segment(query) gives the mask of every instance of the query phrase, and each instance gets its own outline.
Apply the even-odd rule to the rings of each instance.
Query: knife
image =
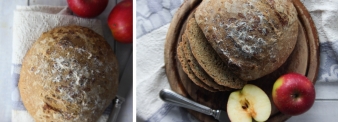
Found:
[[[115,99],[113,99],[113,105],[112,112],[111,112],[107,121],[108,122],[116,122],[117,119],[121,108],[124,102],[125,102],[125,98],[127,97],[129,92],[131,91],[133,84],[133,67],[132,63],[133,65],[132,59],[133,61],[132,54],[132,48],[129,53],[129,55],[127,59],[127,62],[124,68],[123,69],[122,73],[120,75],[118,90],[117,95]]]
[[[230,122],[230,121],[226,112],[222,110],[214,110],[206,106],[200,104],[187,98],[180,95],[168,89],[162,89],[159,95],[162,100],[168,103],[181,107],[193,110],[204,114],[213,116],[216,119],[220,121],[218,122]]]

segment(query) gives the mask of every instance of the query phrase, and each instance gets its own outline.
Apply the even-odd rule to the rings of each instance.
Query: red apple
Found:
[[[115,40],[116,40],[123,43],[132,43],[133,41],[133,1],[131,0],[124,0],[116,5],[112,10],[109,15],[108,20],[108,25],[110,28],[113,36]]]
[[[105,9],[108,3],[108,0],[67,0],[68,5],[71,10],[77,15],[81,17],[88,18],[96,17],[97,16],[102,13]]]
[[[315,90],[313,84],[309,79],[304,76],[300,74],[294,73],[289,73],[284,75],[277,79],[273,86],[272,96],[273,98],[274,103],[276,106],[282,113],[290,115],[297,115],[301,114],[305,112],[311,108],[314,102],[315,98]]]

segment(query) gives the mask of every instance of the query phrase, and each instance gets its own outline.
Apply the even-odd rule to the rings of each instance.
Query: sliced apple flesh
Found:
[[[263,90],[256,86],[251,84],[248,84],[244,86],[242,90],[235,91],[230,94],[227,105],[227,111],[229,118],[232,122],[251,122],[253,118],[256,121],[266,121],[269,117],[271,113],[271,103],[267,95]]]

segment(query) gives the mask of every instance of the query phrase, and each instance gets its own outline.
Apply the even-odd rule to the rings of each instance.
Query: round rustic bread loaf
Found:
[[[229,69],[240,78],[246,81],[257,79],[274,71],[284,63],[293,50],[296,44],[298,31],[297,12],[292,3],[291,0],[203,0],[196,10],[195,16],[198,24],[209,42],[216,51],[223,61],[227,63]]]
[[[118,80],[118,64],[115,56],[109,45],[104,38],[89,28],[77,26],[65,26],[55,28],[42,34],[40,38],[34,43],[25,56],[22,63],[22,68],[20,73],[19,88],[21,97],[24,105],[32,117],[37,121],[74,121],[83,122],[87,121],[94,122],[99,118],[115,96],[117,92]]]
[[[188,41],[190,46],[191,52],[195,58],[197,62],[197,63],[201,68],[203,70],[214,80],[217,84],[233,89],[241,89],[247,82],[242,80],[232,73],[225,65],[214,50],[213,49],[208,43],[208,42],[200,28],[198,26],[194,18],[190,18],[192,19],[187,20],[187,25],[185,34],[187,34]],[[229,90],[231,89],[226,89]]]
[[[189,42],[188,38],[185,35],[187,34],[183,34],[182,37],[183,48],[184,56],[185,54],[185,59],[187,60],[187,64],[188,64],[191,70],[193,75],[194,75],[204,83],[209,86],[218,91],[226,91],[231,90],[230,88],[217,84],[203,69],[198,63],[194,56],[193,56]],[[189,74],[188,75],[189,77]]]

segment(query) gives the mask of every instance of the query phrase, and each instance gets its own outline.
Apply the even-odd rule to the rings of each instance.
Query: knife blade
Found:
[[[125,101],[125,99],[128,95],[132,88],[133,84],[133,64],[132,66],[133,62],[132,53],[132,48],[129,53],[129,55],[127,59],[127,62],[124,68],[123,69],[122,73],[120,75],[118,90],[117,95],[115,99],[113,99],[113,108],[111,113],[110,114],[107,122],[116,122],[117,119],[121,108],[123,104]]]
[[[213,116],[213,117],[221,122],[230,122],[230,121],[226,112],[222,110],[214,110],[208,107],[191,100],[176,93],[171,90],[167,89],[162,89],[159,94],[160,98],[164,101],[171,104],[181,107],[193,110],[204,114]]]

